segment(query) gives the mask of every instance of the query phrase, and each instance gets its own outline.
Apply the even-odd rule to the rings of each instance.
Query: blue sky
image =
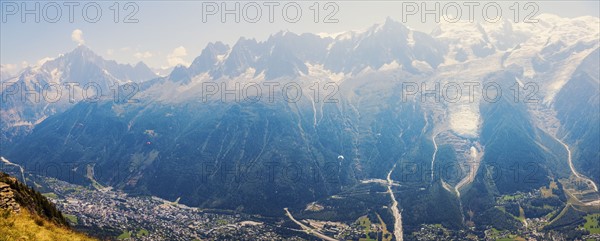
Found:
[[[25,24],[21,20],[21,13],[9,14],[16,4],[21,9],[23,2],[1,0],[2,21],[0,25],[0,64],[17,67],[26,64],[33,64],[44,57],[53,57],[71,50],[82,42],[103,57],[125,63],[134,63],[142,61],[155,68],[172,66],[179,63],[187,64],[197,57],[208,42],[219,41],[232,44],[241,37],[254,38],[264,40],[270,35],[282,30],[287,30],[297,33],[311,32],[316,33],[326,32],[333,33],[366,28],[376,23],[383,23],[388,16],[398,21],[402,19],[403,8],[401,2],[387,1],[357,1],[335,2],[339,9],[332,19],[337,19],[338,23],[323,23],[324,16],[333,11],[334,7],[323,9],[326,2],[319,2],[320,12],[318,24],[314,22],[314,12],[309,9],[316,2],[312,1],[297,1],[303,12],[297,23],[289,23],[282,18],[283,7],[287,2],[282,2],[274,8],[274,22],[270,23],[267,16],[268,8],[264,2],[257,2],[262,11],[261,21],[255,23],[245,22],[241,16],[240,23],[235,23],[232,15],[227,15],[227,22],[222,24],[219,13],[207,16],[206,23],[202,18],[203,5],[208,12],[208,5],[214,3],[221,7],[222,1],[207,2],[191,1],[156,1],[134,2],[139,9],[133,18],[140,21],[136,23],[123,23],[124,16],[133,11],[134,7],[123,9],[126,2],[119,2],[119,23],[114,22],[114,11],[110,10],[115,1],[97,1],[102,11],[102,15],[96,23],[87,22],[82,16],[84,1],[74,8],[74,16],[73,23],[69,22],[68,7],[62,2],[56,2],[60,7],[62,15],[58,22],[50,23],[44,20],[44,16],[50,19],[57,15],[52,6],[46,6],[47,2],[39,2],[41,15],[45,6],[48,14],[40,16],[40,23],[36,23],[32,14],[28,15]],[[571,17],[586,15],[598,16],[600,7],[598,1],[545,1],[536,3],[540,8],[538,13],[552,13],[560,16]],[[433,19],[421,22],[418,14],[409,18],[405,25],[428,33],[436,24]],[[502,16],[511,18],[513,13],[508,9],[516,1],[501,1]],[[483,3],[475,9],[476,20],[481,21]],[[254,16],[253,5],[247,5],[249,19]],[[95,18],[94,6],[88,8],[89,18]],[[295,16],[294,8],[290,7],[287,12],[291,19]],[[25,7],[34,8],[36,1],[25,2]],[[229,1],[225,3],[229,7],[235,7],[234,2]],[[522,10],[520,19],[531,11]],[[428,7],[435,7],[434,2],[428,2]],[[249,2],[240,2],[241,9]],[[461,11],[467,11],[467,7],[461,6]],[[448,2],[440,2],[442,7]],[[520,9],[524,7],[521,1]]]

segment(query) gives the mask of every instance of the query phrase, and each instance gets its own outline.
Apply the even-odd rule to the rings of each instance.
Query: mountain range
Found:
[[[386,179],[388,172],[398,186],[394,188],[406,230],[417,230],[420,224],[439,223],[451,228],[499,226],[516,227],[524,225],[496,208],[498,197],[536,190],[557,182],[582,206],[593,205],[598,196],[596,184],[600,182],[599,83],[599,19],[594,17],[564,18],[542,13],[537,24],[513,23],[505,20],[497,23],[442,23],[429,34],[413,30],[391,19],[362,31],[351,31],[332,36],[279,32],[262,41],[241,38],[232,46],[219,42],[210,43],[189,66],[178,66],[166,77],[158,77],[143,63],[133,66],[102,59],[84,46],[37,66],[25,69],[17,76],[3,81],[1,112],[2,146],[1,155],[35,173],[83,184],[97,182],[135,194],[152,195],[197,207],[227,209],[281,217],[286,206],[300,211],[311,202],[329,203],[326,210],[335,208],[368,180]],[[73,100],[64,96],[57,101],[31,101],[31,96],[43,96],[44,84],[78,82]],[[90,83],[95,83],[94,93],[107,93],[91,101],[84,97]],[[36,92],[24,97],[6,82]],[[298,87],[291,95],[300,97],[290,102],[290,91],[282,86]],[[331,219],[345,219],[342,213],[324,215]],[[466,88],[476,86],[470,99]]]

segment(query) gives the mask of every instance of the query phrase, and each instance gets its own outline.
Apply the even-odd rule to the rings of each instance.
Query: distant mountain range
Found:
[[[3,97],[0,114],[2,118],[1,127],[3,141],[10,140],[14,136],[29,132],[34,126],[53,114],[60,113],[72,106],[73,103],[86,99],[93,99],[96,93],[100,92],[104,95],[112,95],[112,87],[129,82],[137,83],[157,77],[145,64],[141,62],[134,66],[121,64],[110,60],[105,60],[85,46],[80,46],[72,51],[52,60],[48,60],[37,66],[26,68],[17,76],[3,81],[2,90]]]

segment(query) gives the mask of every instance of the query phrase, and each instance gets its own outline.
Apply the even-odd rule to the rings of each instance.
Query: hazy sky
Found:
[[[319,2],[319,22],[315,23],[314,1],[279,2],[279,6],[273,6],[273,24],[269,20],[269,6],[273,2],[250,2],[240,1],[240,12],[247,10],[246,20],[240,15],[240,23],[236,23],[234,14],[227,15],[226,23],[221,23],[222,1],[207,2],[193,1],[153,1],[137,2],[125,8],[126,2],[119,2],[118,24],[114,22],[115,14],[115,1],[97,1],[87,5],[87,21],[83,16],[84,5],[90,2],[79,2],[79,6],[73,6],[73,23],[69,21],[69,3],[59,1],[49,5],[48,2],[40,2],[40,23],[35,22],[35,14],[25,15],[25,24],[21,18],[23,6],[30,10],[35,9],[35,1],[23,2],[1,0],[2,21],[0,27],[0,61],[3,65],[17,68],[24,64],[33,64],[44,57],[53,57],[71,50],[81,42],[103,57],[125,63],[133,63],[143,61],[152,67],[164,67],[189,63],[197,56],[208,42],[221,41],[231,45],[242,36],[264,41],[270,35],[282,30],[287,30],[297,33],[311,32],[316,33],[326,32],[330,33],[364,29],[376,23],[383,23],[388,16],[398,21],[411,9],[403,8],[402,2],[388,1],[339,1],[329,5],[322,1]],[[573,17],[585,15],[598,16],[600,7],[598,1],[544,1],[535,3],[539,8],[537,14],[550,13],[566,17]],[[432,16],[428,16],[425,22],[421,22],[421,2],[414,2],[420,9],[414,16],[409,16],[406,25],[414,29],[430,33],[436,24]],[[497,1],[501,9],[503,18],[513,19],[514,11],[510,8],[516,1]],[[296,23],[290,23],[283,18],[283,7],[287,4],[287,19],[293,21],[296,14],[295,6],[300,6],[302,14]],[[534,10],[534,6],[524,9],[526,2],[519,2],[520,13],[518,19],[522,20]],[[445,8],[450,15],[456,16],[454,5],[439,1],[441,13]],[[483,6],[487,3],[483,2],[474,8],[474,14],[477,20],[482,21]],[[136,7],[138,12],[130,19],[138,19],[138,23],[124,23],[125,16],[135,11]],[[463,19],[467,18],[469,8],[462,2],[456,2],[462,12]],[[207,15],[203,23],[203,9],[209,13],[217,5],[220,11],[213,15]],[[256,16],[256,6],[260,7],[262,14],[258,23],[250,23]],[[330,20],[338,23],[324,23],[325,16],[338,10]],[[491,7],[487,9],[491,19],[495,16],[495,9]],[[436,4],[430,1],[425,3],[427,8],[434,9]],[[102,15],[96,18],[96,6],[102,8]],[[236,2],[226,1],[226,7],[232,9]],[[56,9],[61,11],[60,19],[57,18]]]

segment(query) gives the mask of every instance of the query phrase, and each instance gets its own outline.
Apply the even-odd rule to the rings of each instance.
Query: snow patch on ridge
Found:
[[[393,70],[401,68],[401,65],[395,60],[391,62],[383,65],[377,70],[379,71],[384,71]]]

